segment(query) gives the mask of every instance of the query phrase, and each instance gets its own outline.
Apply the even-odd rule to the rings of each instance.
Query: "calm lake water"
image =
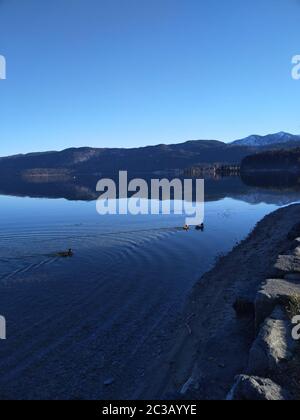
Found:
[[[168,334],[194,283],[212,266],[219,255],[226,253],[239,241],[246,236],[260,219],[280,206],[297,200],[298,192],[289,191],[285,194],[256,188],[250,190],[238,188],[227,194],[211,194],[205,205],[205,232],[192,231],[185,232],[180,229],[185,219],[179,215],[141,216],[101,216],[97,214],[95,201],[68,201],[63,198],[39,198],[0,196],[1,215],[0,222],[0,313],[7,319],[7,341],[0,341],[0,398],[76,398],[123,399],[143,396],[154,365],[168,348]],[[74,258],[56,258],[55,253],[69,248],[74,249]]]

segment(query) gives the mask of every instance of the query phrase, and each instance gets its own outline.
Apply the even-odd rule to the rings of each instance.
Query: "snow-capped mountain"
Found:
[[[246,138],[235,141],[232,143],[233,145],[248,146],[253,146],[255,147],[272,145],[277,144],[294,143],[292,142],[299,143],[300,143],[300,135],[293,135],[289,133],[283,132],[279,132],[281,133],[277,133],[264,136],[256,135],[252,135]]]

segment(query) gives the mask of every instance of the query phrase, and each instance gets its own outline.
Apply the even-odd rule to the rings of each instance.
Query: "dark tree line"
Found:
[[[277,150],[267,151],[248,156],[243,159],[241,167],[242,172],[253,171],[283,171],[300,172],[300,147],[295,149],[285,150]]]

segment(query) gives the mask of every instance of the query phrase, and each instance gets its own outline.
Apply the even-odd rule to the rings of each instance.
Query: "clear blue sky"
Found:
[[[262,134],[279,131],[300,132],[300,82],[291,78],[291,57],[300,53],[300,0],[41,0],[0,0],[0,54],[7,57],[7,81],[0,81],[0,156],[21,152],[61,149],[72,146],[129,147],[150,144],[179,142],[190,139],[217,139],[229,141],[255,133]]]

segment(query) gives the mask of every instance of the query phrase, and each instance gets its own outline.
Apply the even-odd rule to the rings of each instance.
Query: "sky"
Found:
[[[265,134],[282,131],[300,134],[300,118],[299,114],[300,82],[291,77],[292,57],[300,53],[300,0],[70,0],[0,0],[0,54],[7,59],[7,80],[0,80],[0,156],[34,151],[59,150],[69,147],[91,146],[96,147],[137,147],[151,144],[176,143],[192,139],[212,139],[231,141],[253,134]]]

